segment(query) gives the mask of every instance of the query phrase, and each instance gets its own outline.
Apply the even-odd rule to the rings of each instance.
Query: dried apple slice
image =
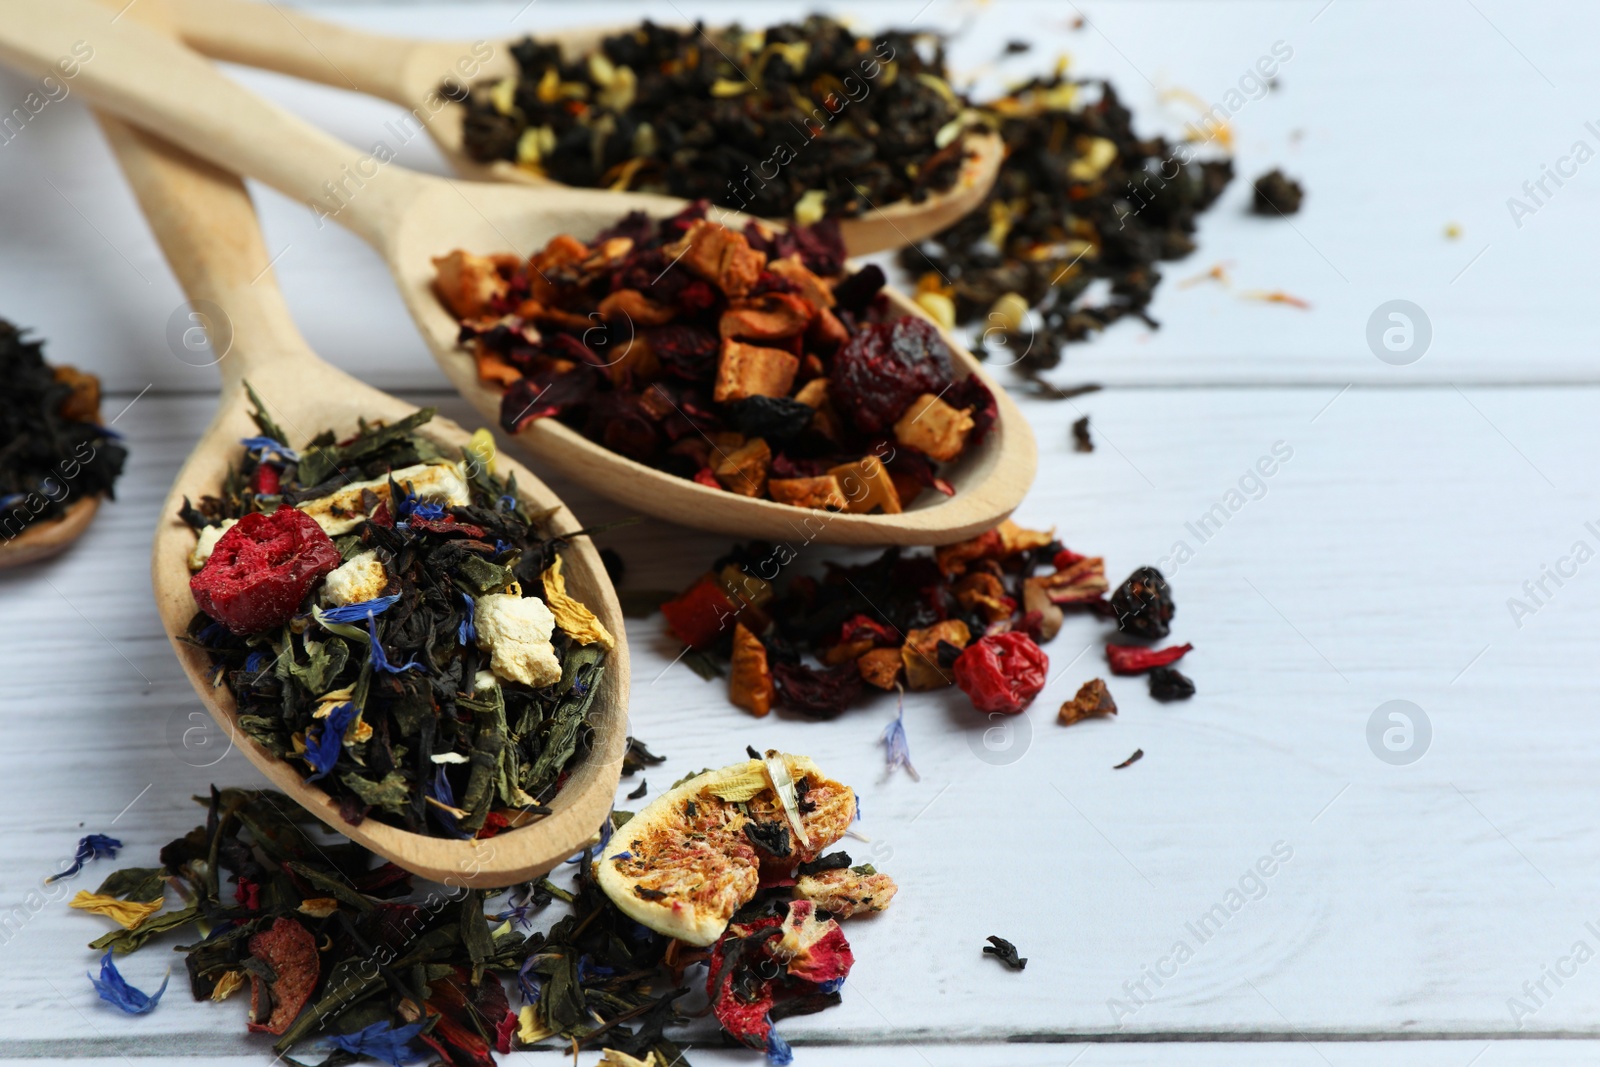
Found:
[[[765,759],[753,759],[694,777],[672,789],[634,816],[615,834],[597,861],[599,886],[621,911],[648,927],[692,945],[711,945],[722,933],[737,910],[755,896],[763,875],[790,873],[799,863],[810,861],[842,837],[856,814],[856,799],[852,789],[824,777],[808,757],[768,752]]]

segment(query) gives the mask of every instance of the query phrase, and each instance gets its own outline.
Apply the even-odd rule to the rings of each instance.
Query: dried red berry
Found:
[[[956,683],[969,697],[977,709],[986,713],[1016,714],[1024,710],[1044,687],[1048,670],[1048,656],[1024,633],[1014,631],[984,637],[965,648],[952,666]]]
[[[219,539],[204,567],[191,578],[191,589],[200,610],[239,636],[253,634],[288,622],[314,583],[341,564],[341,554],[329,537],[312,518],[295,508],[283,506],[270,515],[252,511]]]
[[[1121,632],[1142,638],[1157,639],[1167,636],[1175,609],[1170,587],[1159,570],[1153,567],[1145,566],[1134,571],[1111,595],[1110,604],[1115,610],[1118,628]]]
[[[272,496],[278,493],[280,485],[280,477],[277,469],[266,463],[262,463],[257,469],[254,477],[253,492],[258,496]]]
[[[1193,646],[1187,643],[1158,650],[1122,645],[1107,645],[1106,654],[1113,673],[1121,675],[1135,675],[1154,668],[1166,666],[1182,658]]]
[[[879,433],[892,426],[920,394],[942,394],[952,383],[952,352],[936,327],[924,319],[906,316],[889,323],[876,323],[864,326],[837,352],[832,370],[830,397],[859,430],[869,434]]]

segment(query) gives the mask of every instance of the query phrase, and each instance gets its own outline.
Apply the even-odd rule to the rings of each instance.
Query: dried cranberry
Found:
[[[954,663],[953,672],[956,683],[969,697],[977,709],[986,713],[1016,714],[1025,709],[1043,688],[1047,677],[1049,658],[1026,633],[1012,632],[982,637],[964,650]]]
[[[701,327],[685,324],[674,324],[643,330],[646,342],[665,370],[676,377],[690,381],[711,381],[715,374],[721,344],[716,334]]]
[[[250,635],[288,622],[314,583],[341,564],[341,554],[329,537],[313,519],[296,508],[283,506],[270,515],[257,512],[248,513],[219,539],[204,567],[191,578],[191,589],[200,610],[238,636]]]
[[[920,394],[941,394],[952,382],[952,352],[935,326],[922,318],[905,316],[891,322],[865,325],[835,355],[830,393],[833,400],[859,430],[873,435],[890,428]]]

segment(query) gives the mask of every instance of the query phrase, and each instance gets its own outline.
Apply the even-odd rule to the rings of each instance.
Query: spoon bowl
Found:
[[[276,421],[301,442],[327,427],[342,436],[356,431],[358,419],[394,422],[416,411],[413,406],[363,384],[318,359],[296,331],[275,283],[249,198],[239,180],[120,122],[102,118],[102,125],[170,262],[195,306],[221,309],[232,339],[219,364],[224,380],[217,414],[180,471],[163,506],[152,549],[152,577],[160,618],[182,666],[204,705],[241,751],[279,789],[331,827],[372,851],[423,877],[454,886],[497,887],[534,879],[583,847],[607,816],[615,797],[626,741],[629,660],[620,608],[598,553],[586,537],[574,540],[566,551],[569,586],[617,638],[589,718],[594,742],[550,805],[552,814],[489,839],[462,841],[416,834],[371,818],[352,826],[341,817],[336,801],[240,729],[233,694],[212,682],[208,653],[183,639],[196,610],[187,561],[196,536],[176,515],[184,501],[215,492],[240,454],[239,440],[260,433],[250,416],[244,382],[248,378]],[[519,493],[530,512],[554,509],[544,524],[551,533],[575,533],[581,526],[555,495],[526,469],[499,455],[498,471],[515,476]],[[437,416],[419,431],[440,445],[459,451],[469,440],[467,430]]]
[[[49,558],[63,551],[85,532],[99,509],[100,496],[81,498],[69,505],[61,516],[51,520],[32,523],[16,536],[0,543],[0,569],[18,567]]]
[[[518,69],[510,48],[514,40],[445,42],[401,38],[369,33],[250,0],[172,0],[179,35],[194,49],[214,58],[267,69],[332,86],[374,95],[412,111],[457,172],[468,178],[548,188],[567,188],[506,160],[483,164],[467,154],[464,145],[465,108],[450,103],[440,107],[439,87],[447,78],[463,84],[514,76]],[[917,202],[887,203],[858,217],[839,220],[846,247],[853,256],[900,248],[941,232],[980,205],[993,187],[1003,155],[1003,141],[993,132],[974,132],[968,136],[969,151],[954,186]],[[626,25],[564,29],[538,33],[537,40],[558,45],[569,61],[596,51],[605,37],[633,28]]]
[[[456,344],[460,329],[433,293],[433,258],[457,249],[513,252],[525,258],[559,233],[587,237],[631,209],[662,217],[684,207],[676,198],[553,187],[536,190],[501,183],[459,182],[422,175],[352,149],[241,87],[183,46],[135,22],[114,22],[109,12],[89,0],[11,0],[0,28],[0,57],[30,72],[43,73],[78,40],[92,34],[94,62],[83,64],[74,84],[93,105],[150,130],[221,167],[262,180],[364,238],[384,259],[437,362],[465,397],[489,420],[498,421],[501,396],[478,383],[470,356]],[[715,490],[628,460],[551,419],[538,419],[517,435],[517,441],[550,465],[632,508],[691,526],[750,537],[861,544],[943,544],[967,538],[998,524],[1021,502],[1036,472],[1037,452],[1032,432],[1012,400],[949,335],[957,376],[978,375],[995,395],[998,418],[983,442],[946,474],[957,494],[891,515],[843,514],[806,509]],[[923,316],[918,306],[886,289],[897,311]]]

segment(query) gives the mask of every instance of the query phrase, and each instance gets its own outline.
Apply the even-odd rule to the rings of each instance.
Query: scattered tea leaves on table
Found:
[[[1256,179],[1253,185],[1252,210],[1257,214],[1273,217],[1294,215],[1300,210],[1304,197],[1304,191],[1300,183],[1288,177],[1279,169],[1275,168]]]
[[[990,936],[985,939],[989,942],[982,950],[984,954],[995,958],[1010,969],[1018,971],[1024,970],[1027,963],[1027,958],[1020,957],[1016,946],[1011,942],[998,936]]]
[[[1073,438],[1075,451],[1083,453],[1093,452],[1095,448],[1090,432],[1090,423],[1089,416],[1085,415],[1076,420],[1072,425],[1071,431]]]
[[[1127,759],[1118,764],[1114,765],[1112,769],[1123,769],[1142,759],[1144,755],[1144,750],[1140,748],[1134,751]]]

